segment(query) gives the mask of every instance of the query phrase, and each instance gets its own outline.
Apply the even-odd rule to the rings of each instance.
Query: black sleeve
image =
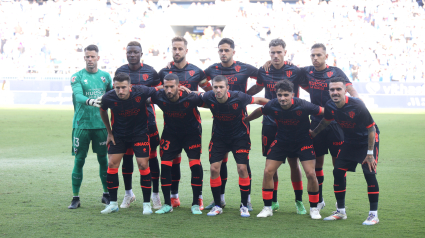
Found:
[[[334,103],[330,101],[332,100],[329,100],[328,103],[325,104],[325,108],[324,117],[325,120],[330,121],[334,120],[334,116],[332,115],[332,111],[333,111],[329,104],[329,102],[332,103]]]
[[[154,104],[158,104],[158,97],[160,96],[160,92],[162,91],[158,91],[154,93],[151,97],[151,103]]]
[[[164,79],[165,75],[164,71],[165,73],[165,69],[161,69],[158,74],[159,79],[162,85],[163,83],[164,85]]]
[[[157,70],[152,69],[153,73],[152,71],[153,77],[153,82],[151,86],[154,87],[161,85],[161,81],[157,72],[155,71]]]
[[[247,63],[247,68],[249,77],[255,79],[257,79],[258,71],[259,70],[255,67],[251,65],[248,65]]]
[[[196,106],[201,107],[204,105],[204,102],[202,98],[202,93],[197,94],[192,92],[190,95],[191,99],[191,100]]]
[[[253,103],[254,99],[253,97],[249,95],[242,92],[238,92],[238,96],[240,99],[243,105],[243,107],[247,107],[246,106]]]
[[[262,74],[263,69],[261,68],[260,68],[257,73],[257,77],[256,84],[259,86],[263,86],[264,88],[264,80]]]
[[[306,67],[301,67],[303,68],[299,68],[298,74],[296,79],[295,80],[295,81],[301,88],[306,89],[309,87],[309,83],[307,75],[306,77],[307,71]]]
[[[261,108],[261,110],[263,115],[270,115],[274,114],[271,112],[273,112],[272,107],[272,101],[270,101],[265,105]]]
[[[209,67],[203,71],[207,79],[207,81],[208,81],[212,80],[210,72],[210,68],[212,67]]]
[[[375,123],[370,113],[366,107],[364,103],[359,100],[359,121],[367,127],[365,128],[369,128],[376,124]]]
[[[105,93],[102,97],[102,102],[101,109],[105,111],[109,108],[109,103],[110,101],[108,95],[110,95],[106,93],[106,95]]]
[[[316,105],[304,100],[302,100],[303,106],[303,107],[307,112],[310,115],[316,115],[320,114],[322,110],[320,106]]]
[[[349,79],[346,75],[341,69],[337,68],[336,67],[336,71],[338,75],[338,77],[342,77],[344,79],[346,86],[351,85],[352,85],[351,81]]]

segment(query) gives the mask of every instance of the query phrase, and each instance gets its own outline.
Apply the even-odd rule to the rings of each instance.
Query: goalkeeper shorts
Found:
[[[93,153],[96,153],[102,155],[107,155],[107,147],[106,143],[107,137],[107,129],[80,129],[74,128],[72,134],[72,155],[74,156],[78,153],[87,153],[89,149],[90,141],[92,142],[92,149]]]

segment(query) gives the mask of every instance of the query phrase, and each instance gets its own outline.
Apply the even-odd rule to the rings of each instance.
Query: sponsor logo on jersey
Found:
[[[343,144],[344,141],[339,141],[341,142],[333,142],[333,145],[339,146]]]
[[[355,112],[351,111],[347,114],[349,114],[350,118],[354,118],[355,114]]]
[[[233,105],[232,103],[232,107],[235,111],[238,107],[238,103],[234,103]]]
[[[84,79],[85,84],[89,83],[87,81],[87,79]]]
[[[74,154],[77,154],[78,153],[78,149],[76,148],[74,148]]]
[[[189,73],[190,76],[192,76],[196,73],[195,72],[194,70],[190,70]]]
[[[241,66],[237,65],[236,67],[235,65],[235,70],[238,72],[240,72]]]
[[[333,74],[333,72],[327,72],[327,76],[330,78]]]
[[[146,81],[149,77],[149,75],[147,74],[143,74],[143,79]]]
[[[331,111],[332,115],[334,115],[334,111],[333,110]]]
[[[274,111],[275,115],[278,115],[278,111]]]
[[[235,152],[237,153],[249,153],[249,150],[245,149],[240,149]]]
[[[356,123],[349,121],[341,121],[339,120],[337,121],[338,123],[341,127],[342,128],[351,128],[351,129],[355,127]]]
[[[211,108],[215,109],[214,108],[214,104],[211,104]]]
[[[301,148],[301,151],[308,149],[313,149],[313,145],[309,145],[311,146],[305,146]]]
[[[166,106],[166,102],[163,102],[163,105]]]
[[[187,107],[189,106],[189,102],[185,102],[183,103],[184,107],[188,108]]]
[[[310,71],[309,74],[313,74],[313,71]]]
[[[135,146],[149,146],[149,142],[138,142],[133,145]]]
[[[106,78],[105,77],[101,77],[102,82],[105,83],[106,82]]]
[[[141,99],[141,97],[139,96],[135,98],[135,101],[138,103],[140,103]]]
[[[297,110],[296,113],[299,117],[300,116],[302,115],[302,111],[301,110]]]
[[[74,83],[76,78],[76,76],[75,76],[71,78],[71,82]]]
[[[278,122],[284,124],[282,125],[294,126],[298,125],[298,124],[300,121],[296,119],[279,119]]]
[[[201,146],[201,144],[197,144],[189,146],[189,150],[190,149],[200,148]]]
[[[118,106],[118,103],[116,102],[114,102],[114,106]]]
[[[230,75],[232,76],[226,76],[226,77],[228,80],[228,84],[233,84],[238,81],[237,77]]]
[[[286,73],[287,77],[291,77],[292,75],[292,71],[286,71]]]
[[[105,145],[106,145],[106,141],[102,142],[99,143],[100,146]]]
[[[126,117],[135,115],[139,115],[138,114],[140,111],[140,109],[129,109],[124,111],[118,114],[121,116]]]

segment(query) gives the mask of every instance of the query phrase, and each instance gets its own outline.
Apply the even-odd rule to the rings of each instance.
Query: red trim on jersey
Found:
[[[326,68],[329,68],[329,65],[326,64]]]
[[[333,117],[332,119],[329,119],[323,118],[327,121],[334,121]]]
[[[228,97],[230,97],[231,96],[229,92],[227,92]]]
[[[156,114],[155,109],[153,104],[150,104],[151,108],[152,107],[154,115],[155,121],[156,123]],[[147,110],[147,114],[149,118],[149,114]]]
[[[162,85],[162,82],[160,82],[156,85],[152,85],[151,87],[156,87]],[[157,91],[159,90],[157,89],[156,89]]]
[[[322,107],[318,107],[321,109],[319,109],[319,113],[315,115],[320,115],[323,110],[323,108]]]
[[[292,97],[291,102],[291,104],[294,104],[294,101]]]
[[[259,87],[260,86],[264,87],[264,83],[260,84],[259,84],[257,80],[256,83]]]
[[[249,103],[252,104],[254,103],[254,97],[252,97],[252,101]]]
[[[345,103],[348,103],[349,99],[349,97],[348,96],[344,96],[346,97],[345,100],[346,98]]]
[[[179,96],[181,97],[182,96],[182,92],[181,90]]]
[[[247,134],[250,135],[249,130],[247,126],[244,121],[245,115],[243,111],[242,112],[242,122],[244,126],[245,126],[247,130]]]
[[[373,123],[365,127],[368,129],[375,125],[375,122],[373,122]]]
[[[132,92],[132,88],[130,88],[129,91]]]
[[[113,126],[114,122],[114,115],[112,109],[111,111],[111,126]]]
[[[346,86],[348,86],[352,85],[352,83],[346,83]]]
[[[108,111],[107,110],[103,110],[101,107],[100,110],[104,111]]]
[[[193,112],[195,117],[200,124],[201,124],[201,118],[199,114],[197,113],[196,108],[193,108]]]
[[[143,63],[141,63],[141,67],[143,67]]]
[[[250,78],[257,80],[257,77],[255,76],[250,76]]]

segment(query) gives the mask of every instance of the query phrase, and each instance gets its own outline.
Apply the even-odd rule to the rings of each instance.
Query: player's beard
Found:
[[[227,58],[227,60],[226,60],[222,58],[220,58],[222,63],[225,64],[226,64],[232,60],[232,58]]]
[[[173,61],[176,63],[178,63],[182,62],[185,58],[185,56],[182,57],[178,58],[180,59],[176,59],[176,57],[173,57]]]
[[[93,70],[97,68],[97,64],[95,62],[91,64],[87,63],[86,64],[86,68],[90,70]]]
[[[167,98],[170,100],[175,99],[177,96],[178,91],[176,91],[173,95],[171,92],[167,93]]]

